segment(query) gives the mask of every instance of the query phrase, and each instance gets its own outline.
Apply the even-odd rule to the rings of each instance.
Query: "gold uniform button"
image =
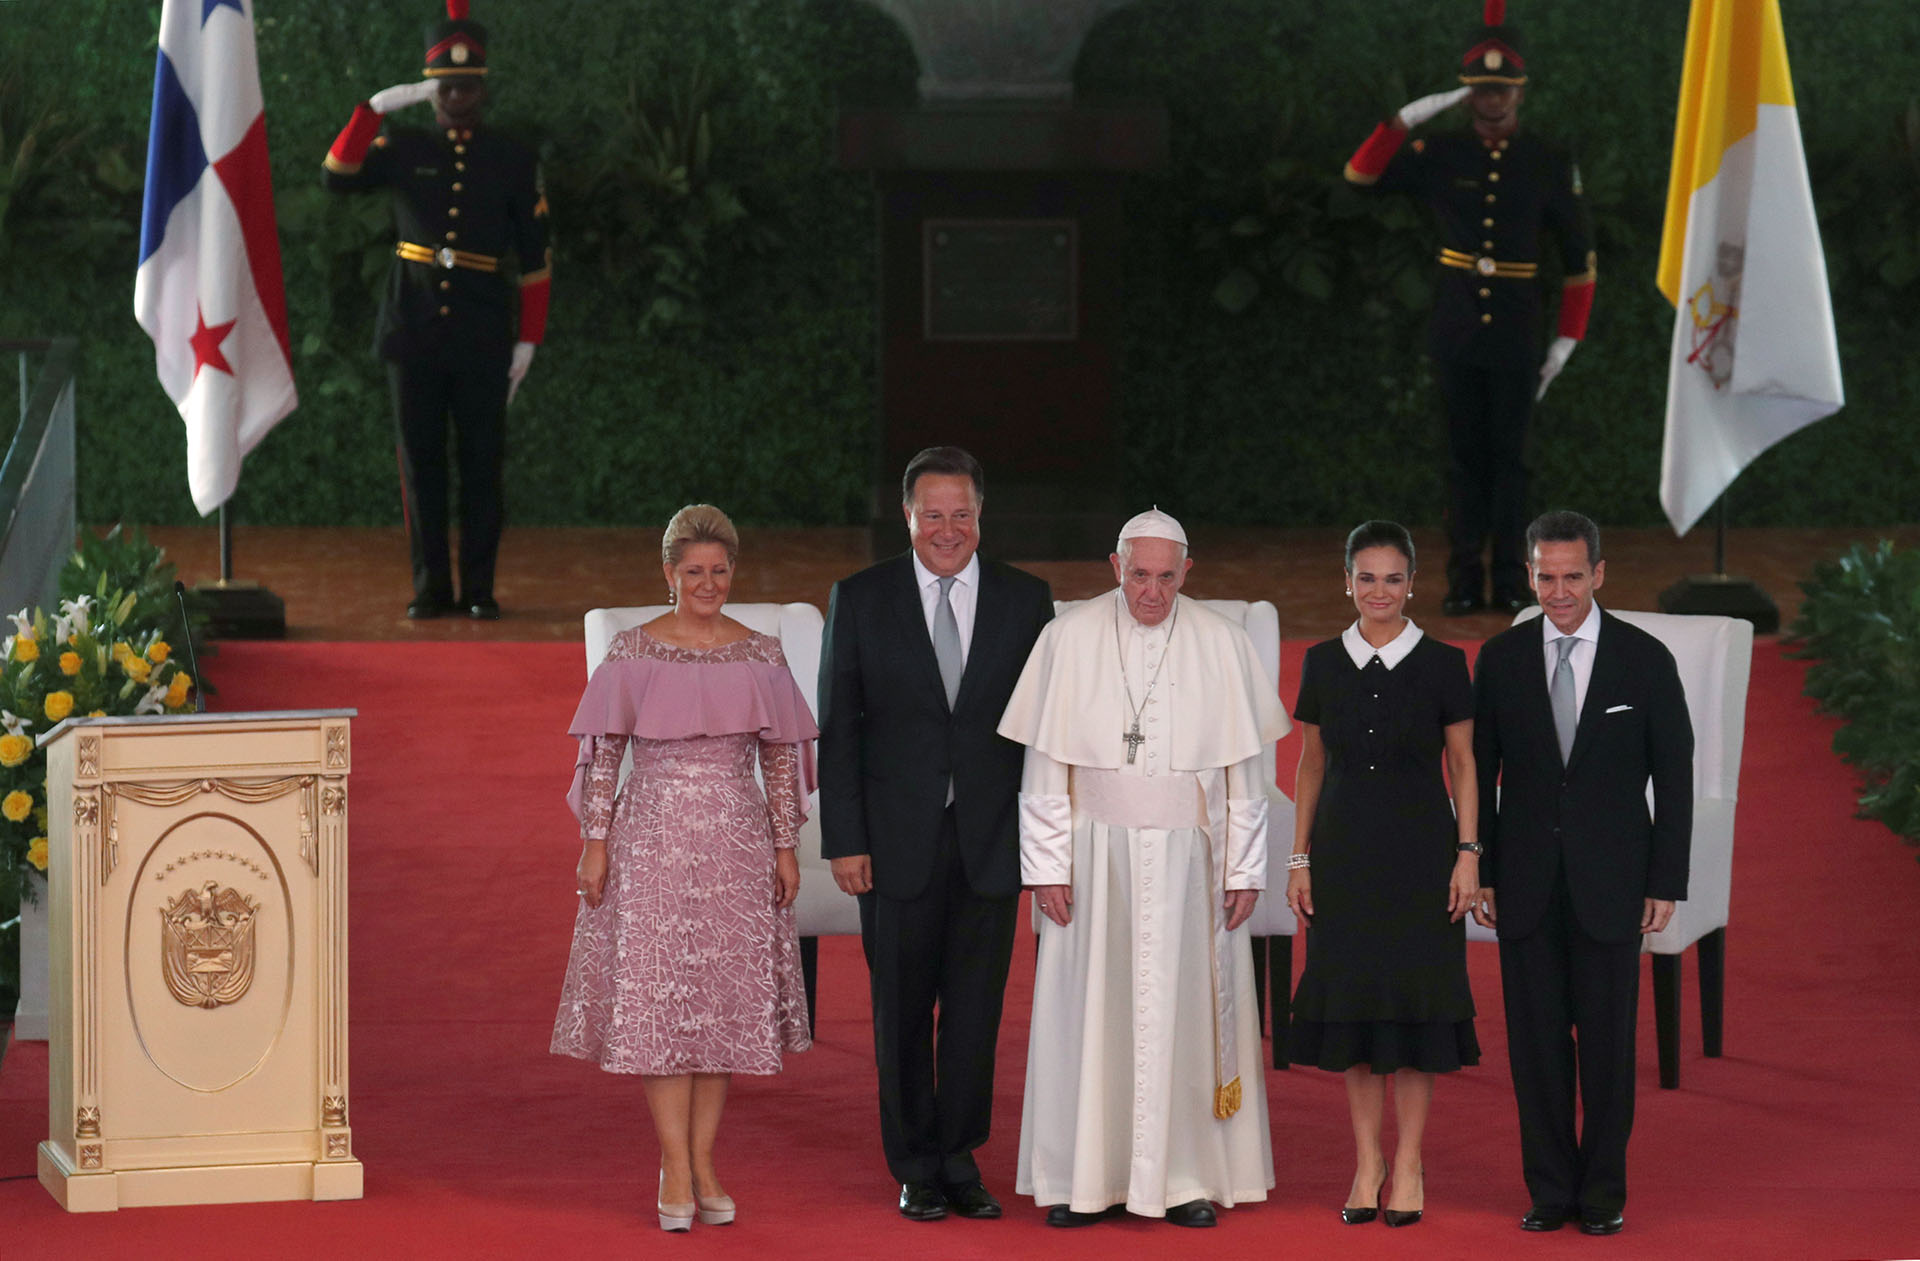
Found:
[[[455,166],[456,171],[465,171],[467,165],[463,162],[456,161]]]
[[[1480,298],[1488,298],[1491,294],[1491,289],[1482,287],[1478,292]],[[446,288],[446,282],[442,281],[442,287]]]
[[[458,135],[456,129],[448,128],[445,133],[446,139],[451,141],[457,139]]]
[[[449,241],[453,241],[457,239],[457,233],[453,231],[448,231],[445,235],[445,239]]]
[[[442,305],[439,309],[439,314],[443,316],[450,314],[450,307]]]
[[[449,207],[448,212],[449,217],[457,218],[461,212],[456,205],[452,207]]]
[[[1483,227],[1491,228],[1494,224],[1494,220],[1491,218],[1483,218]]]
[[[1491,182],[1498,182],[1500,178],[1500,174],[1498,170],[1488,173],[1488,180]]]
[[[456,144],[454,147],[454,153],[463,155],[466,151],[466,146],[463,144]]]
[[[451,186],[452,191],[456,193],[463,191],[463,183],[456,181]]]
[[[1503,156],[1500,149],[1496,148],[1491,152],[1490,157],[1493,160],[1498,160]]]
[[[1490,324],[1493,318],[1490,313],[1483,313],[1480,318],[1483,325]],[[443,314],[445,309],[443,307]]]
[[[1483,249],[1488,250],[1492,250],[1494,247],[1494,242],[1487,240],[1483,242]]]
[[[1484,203],[1491,205],[1496,201],[1496,195],[1492,193],[1487,193],[1484,198]]]
[[[450,289],[450,281],[446,280],[441,280],[438,284],[438,288],[442,291],[446,291]],[[1485,296],[1486,292],[1484,289],[1481,296]]]

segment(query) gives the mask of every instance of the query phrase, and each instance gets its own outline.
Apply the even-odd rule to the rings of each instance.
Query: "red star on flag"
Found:
[[[238,321],[231,321],[209,327],[204,318],[204,312],[197,312],[197,328],[189,339],[194,355],[194,379],[203,366],[210,366],[233,376],[233,369],[219,347]]]

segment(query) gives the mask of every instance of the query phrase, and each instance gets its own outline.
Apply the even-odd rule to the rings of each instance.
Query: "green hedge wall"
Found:
[[[873,207],[867,179],[831,168],[833,111],[840,100],[910,99],[916,68],[903,36],[857,0],[490,0],[474,7],[493,32],[495,120],[542,147],[553,197],[557,264],[550,334],[511,418],[510,512],[519,524],[656,522],[687,498],[712,498],[751,523],[829,524],[863,519],[875,394]],[[1131,183],[1122,405],[1130,493],[1220,523],[1329,524],[1380,514],[1431,523],[1441,505],[1438,425],[1415,312],[1380,290],[1366,260],[1339,260],[1323,300],[1272,283],[1243,313],[1229,315],[1211,296],[1234,244],[1221,228],[1260,206],[1263,171],[1295,162],[1294,187],[1328,184],[1371,123],[1410,97],[1444,87],[1476,3],[1392,0],[1341,6],[1292,0],[1140,0],[1093,31],[1077,69],[1082,94],[1164,99],[1174,122],[1171,169]],[[0,211],[0,336],[81,335],[82,518],[191,521],[180,432],[129,308],[158,4],[108,0],[0,4],[0,171],[13,158],[19,119],[51,107],[82,141]],[[1759,459],[1730,497],[1737,524],[1845,524],[1920,520],[1920,447],[1909,437],[1909,400],[1919,395],[1920,125],[1910,68],[1920,63],[1920,7],[1909,0],[1783,0],[1803,127],[1826,235],[1850,405]],[[386,263],[382,207],[321,194],[317,163],[356,99],[414,74],[429,4],[374,0],[258,0],[259,37],[302,407],[250,458],[235,508],[243,522],[380,524],[399,520],[384,373],[368,353],[375,280]],[[1687,5],[1674,0],[1582,5],[1515,0],[1535,74],[1525,121],[1580,152],[1600,232],[1601,284],[1590,336],[1537,415],[1536,492],[1623,525],[1658,522],[1656,487],[1671,313],[1652,286]],[[702,323],[641,334],[651,290],[589,245],[609,208],[568,205],[562,193],[619,132],[629,89],[654,97],[698,68],[718,86],[711,171],[737,192],[759,244],[710,243]],[[1316,190],[1300,212],[1332,240],[1365,245],[1375,225],[1331,222]]]

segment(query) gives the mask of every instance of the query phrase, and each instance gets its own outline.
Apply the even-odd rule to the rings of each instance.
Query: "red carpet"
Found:
[[[1305,1070],[1267,1074],[1279,1187],[1269,1202],[1226,1213],[1212,1233],[1133,1221],[1059,1233],[1013,1191],[1032,939],[1022,932],[1002,1042],[998,1127],[981,1163],[1010,1213],[1001,1223],[908,1224],[896,1216],[877,1142],[863,964],[851,938],[823,942],[819,1044],[776,1079],[738,1078],[722,1135],[722,1172],[742,1208],[738,1225],[665,1239],[652,1226],[655,1154],[639,1085],[545,1052],[570,931],[575,835],[561,799],[572,754],[562,732],[584,675],[575,644],[224,644],[218,670],[221,709],[358,706],[352,847],[353,1113],[368,1192],[364,1202],[131,1210],[100,1216],[66,1216],[30,1177],[0,1182],[0,1257],[205,1257],[209,1251],[291,1257],[566,1257],[645,1248],[650,1255],[894,1256],[1395,1256],[1891,1257],[1920,1253],[1919,1073],[1920,865],[1886,830],[1851,819],[1850,777],[1826,749],[1832,728],[1798,693],[1803,667],[1762,644],[1754,665],[1728,969],[1726,1059],[1701,1059],[1691,964],[1682,1090],[1657,1090],[1650,1006],[1643,1010],[1640,1101],[1626,1234],[1610,1241],[1519,1233],[1524,1206],[1492,948],[1470,950],[1484,1064],[1439,1084],[1428,1142],[1427,1221],[1407,1232],[1337,1224],[1352,1168],[1340,1079]],[[29,1174],[45,1122],[45,1044],[12,1047],[0,1072],[0,1176]]]

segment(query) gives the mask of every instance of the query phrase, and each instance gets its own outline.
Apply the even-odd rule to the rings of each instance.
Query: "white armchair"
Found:
[[[800,891],[795,906],[810,1024],[816,1011],[818,937],[824,935],[856,935],[860,932],[857,903],[834,884],[829,863],[822,858],[817,792],[807,801],[807,817],[799,832]],[[807,603],[777,604],[727,604],[725,613],[756,631],[779,638],[791,672],[810,710],[817,716],[817,682],[824,623],[820,610]],[[602,662],[615,634],[647,622],[668,611],[669,606],[591,609],[584,617],[586,665],[589,674]],[[630,762],[623,766],[623,779]]]
[[[1291,941],[1298,924],[1285,899],[1286,859],[1292,848],[1295,812],[1293,800],[1276,786],[1276,752],[1270,745],[1263,754],[1263,781],[1269,794],[1268,885],[1247,925],[1252,939],[1257,1001],[1263,1021],[1271,1012],[1274,1067],[1287,1068],[1285,1046],[1292,958]],[[1271,601],[1204,600],[1200,603],[1246,628],[1258,657],[1267,670],[1269,686],[1277,692],[1279,684],[1281,643],[1277,611]],[[1056,615],[1080,602],[1055,601]]]
[[[1689,945],[1697,946],[1703,1052],[1709,1058],[1722,1054],[1725,934],[1729,918],[1732,849],[1754,631],[1750,622],[1722,616],[1612,611],[1623,620],[1656,636],[1672,652],[1684,687],[1695,740],[1693,820],[1688,898],[1679,903],[1666,930],[1643,938],[1644,950],[1651,955],[1661,1087],[1674,1090],[1679,1084],[1680,956]],[[1524,611],[1515,621],[1538,615],[1537,608]],[[1469,936],[1492,936],[1474,926]]]

